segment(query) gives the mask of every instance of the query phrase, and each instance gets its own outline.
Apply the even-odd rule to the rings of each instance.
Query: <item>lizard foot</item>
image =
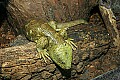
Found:
[[[41,51],[38,47],[37,49],[39,57],[39,58],[43,58],[46,63],[47,63],[46,58],[50,60],[51,60],[49,56],[49,54],[48,54],[46,49],[42,50]]]
[[[76,44],[72,41],[75,39],[67,38],[69,39],[65,40],[72,48],[74,50],[78,49],[77,48]]]

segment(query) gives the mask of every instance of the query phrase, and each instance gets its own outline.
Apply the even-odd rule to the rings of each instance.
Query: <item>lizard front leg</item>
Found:
[[[46,47],[48,46],[49,42],[48,43],[48,38],[44,36],[41,37],[34,42],[36,42],[38,54],[39,58],[43,58],[45,62],[47,62],[46,59],[46,58],[50,60],[51,60],[47,51]]]

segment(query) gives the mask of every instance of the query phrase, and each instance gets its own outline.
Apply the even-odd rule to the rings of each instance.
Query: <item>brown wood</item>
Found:
[[[113,12],[112,13],[111,5],[108,3],[102,3],[101,1],[101,4],[99,6],[100,11],[104,22],[109,33],[113,41],[114,46],[117,46],[119,50],[120,46],[120,37],[117,27],[116,18]]]
[[[44,59],[40,59],[37,52],[35,43],[31,42],[30,42],[26,44],[12,47],[1,49],[0,50],[0,70],[1,68],[0,75],[2,80],[4,79],[11,78],[11,80],[28,80],[32,79],[33,80],[48,79],[53,80],[64,79],[64,75],[66,79],[74,78],[76,75],[78,76],[85,70],[87,65],[92,61],[100,57],[101,56],[106,54],[109,49],[109,42],[110,40],[108,34],[104,28],[97,27],[92,27],[84,25],[80,25],[73,27],[68,30],[69,34],[68,35],[72,37],[72,36],[77,38],[73,39],[77,42],[75,43],[77,46],[77,50],[73,51],[73,55],[72,68],[71,70],[63,70],[54,63],[46,58],[47,62],[46,64],[43,60]],[[80,77],[76,77],[75,79],[80,79]],[[75,37],[77,36],[79,36],[79,37]],[[81,30],[82,28],[82,32]]]
[[[32,19],[41,19],[47,22],[48,21],[54,20],[58,22],[65,22],[78,19],[82,18],[83,19],[88,19],[91,9],[98,4],[97,1],[99,0],[9,0],[7,8],[9,14],[8,15],[8,20],[10,24],[14,27],[17,27],[18,29],[22,26],[23,26],[28,23],[26,22]]]
[[[65,22],[82,18],[84,19],[88,19],[91,9],[98,4],[97,1],[99,0],[7,0],[9,1],[7,6],[8,14],[8,20],[11,25],[11,26],[15,27],[16,31],[19,31],[20,28],[26,24],[27,24],[28,21],[32,19],[41,19],[47,22],[47,21],[54,20],[58,22]],[[46,79],[53,79],[55,80],[60,79],[64,79],[64,74],[60,74],[62,73],[62,70],[51,61],[50,63],[49,59],[47,65],[43,60],[39,59],[36,49],[35,43],[29,42],[28,44],[24,44],[24,45],[0,49],[0,69],[1,67],[0,76],[2,76],[4,78],[10,78],[13,80],[19,79],[26,80],[31,79],[35,80]],[[109,47],[109,41],[109,37],[108,33],[105,33],[104,30],[100,29],[97,28],[100,35],[96,34],[96,28],[91,30],[88,28],[88,30],[84,29],[86,28],[84,27],[80,29],[80,25],[78,30],[71,29],[70,31],[75,35],[77,35],[73,33],[76,31],[79,31],[78,33],[80,34],[81,33],[80,37],[81,41],[76,42],[78,48],[77,50],[73,52],[73,57],[72,68],[71,73],[68,72],[70,71],[64,72],[69,74],[65,75],[69,78],[70,78],[72,74],[73,79],[76,75],[79,76],[79,72],[80,74],[88,63],[89,65],[89,62],[99,57],[103,54],[105,55]],[[93,31],[94,32],[94,36],[93,33],[89,34],[91,32],[89,31]],[[81,60],[82,61],[82,65],[78,65],[81,64]],[[82,33],[81,31],[82,30],[84,30],[83,31]],[[89,39],[87,36],[89,35]],[[87,32],[84,33],[84,32],[85,31]],[[98,55],[97,56],[97,57],[94,56]],[[78,76],[77,80],[79,78]],[[108,40],[104,40],[107,39],[108,39]]]

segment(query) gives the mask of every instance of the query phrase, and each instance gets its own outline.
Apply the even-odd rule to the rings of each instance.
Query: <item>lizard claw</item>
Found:
[[[40,50],[37,48],[38,53],[39,57],[39,58],[43,58],[46,63],[47,63],[46,58],[50,60],[51,60],[49,56],[49,54],[48,54],[46,49],[42,50]]]
[[[65,41],[73,48],[71,49],[76,50],[77,48],[76,44],[72,41],[75,39],[69,38],[66,40]]]

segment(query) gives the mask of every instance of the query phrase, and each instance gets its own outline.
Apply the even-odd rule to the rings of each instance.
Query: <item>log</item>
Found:
[[[92,61],[106,54],[109,49],[110,43],[110,38],[108,34],[105,29],[96,27],[90,27],[85,26],[83,27],[79,26],[71,28],[68,32],[69,37],[75,39],[75,42],[78,47],[77,51],[73,51],[73,56],[72,69],[70,70],[63,70],[54,63],[54,62],[47,60],[48,61],[47,65],[43,60],[44,59],[39,59],[36,49],[35,43],[30,42],[26,44],[8,48],[0,49],[0,70],[1,68],[0,75],[1,79],[8,79],[17,80],[15,79],[22,80],[28,80],[33,79],[31,80],[50,79],[55,79],[53,80],[62,79],[80,79],[79,75],[83,72],[87,65]],[[90,11],[94,6],[98,5],[97,0],[47,0],[6,0],[6,5],[8,18],[8,23],[12,26],[13,26],[17,33],[18,34],[20,30],[29,20],[34,19],[41,19],[47,22],[48,21],[54,20],[58,22],[65,22],[82,18],[84,19],[88,19],[89,17]]]
[[[84,19],[88,19],[90,14],[91,9],[98,4],[97,1],[99,0],[89,0],[91,1],[87,0],[27,0],[29,1],[23,0],[7,0],[9,1],[5,3],[7,3],[7,8],[6,6],[8,13],[8,20],[11,26],[13,26],[16,30],[17,32],[21,31],[19,29],[25,25],[29,20],[34,19],[41,19],[45,21],[46,22],[53,20],[57,21],[58,22],[65,22],[73,20],[76,20],[81,18]]]
[[[109,0],[107,2],[100,0],[99,8],[104,22],[109,33],[112,39],[111,39],[113,42],[114,46],[116,46],[119,50],[120,48],[120,37],[119,32],[117,28],[116,18],[111,8],[111,1]]]
[[[77,50],[73,51],[73,55],[72,68],[69,70],[64,70],[62,69],[53,62],[54,61],[47,60],[47,63],[44,62],[44,60],[39,58],[36,50],[36,46],[35,43],[31,42],[26,43],[26,44],[14,46],[12,47],[0,49],[0,69],[1,67],[0,75],[2,80],[6,79],[17,80],[28,80],[32,79],[33,80],[48,79],[52,80],[65,79],[82,79],[79,75],[82,73],[84,73],[84,71],[87,67],[88,64],[90,64],[90,62],[96,59],[97,59],[103,55],[105,55],[109,49],[110,43],[110,38],[107,32],[104,28],[101,28],[91,27],[87,25],[80,25],[72,27],[68,31],[68,36],[75,39],[75,43],[78,47]]]

